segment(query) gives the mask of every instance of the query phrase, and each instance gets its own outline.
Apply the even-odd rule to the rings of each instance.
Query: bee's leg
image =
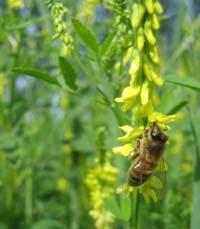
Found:
[[[140,154],[135,151],[132,151],[128,157],[130,161],[132,161],[138,157],[139,155]]]
[[[139,149],[140,147],[140,139],[137,139],[136,142],[136,148]]]

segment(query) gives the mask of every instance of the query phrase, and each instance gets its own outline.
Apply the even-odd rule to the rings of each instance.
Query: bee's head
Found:
[[[165,132],[160,129],[156,123],[152,123],[154,124],[149,128],[151,129],[147,129],[145,132],[145,136],[154,141],[159,141],[163,143],[164,143],[168,140],[168,136]]]

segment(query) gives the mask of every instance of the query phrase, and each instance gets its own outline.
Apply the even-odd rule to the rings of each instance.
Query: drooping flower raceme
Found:
[[[158,30],[160,26],[158,18],[158,14],[162,13],[163,9],[158,0],[139,0],[134,2],[132,8],[132,12],[130,20],[134,36],[134,41],[132,46],[127,51],[129,58],[128,57],[130,63],[129,72],[130,79],[129,84],[123,90],[121,96],[115,99],[116,102],[122,104],[122,110],[125,111],[132,110],[134,121],[133,119],[134,125],[126,125],[119,128],[126,134],[118,139],[123,142],[123,146],[112,148],[115,154],[128,157],[135,148],[137,138],[143,135],[144,129],[153,123],[156,122],[159,127],[164,130],[169,128],[168,124],[176,119],[176,115],[165,115],[155,111],[155,105],[160,102],[159,97],[156,90],[163,85],[163,81],[160,75],[160,62],[157,45],[157,42],[155,34],[156,30]],[[154,189],[158,188],[158,189],[162,188],[162,182],[156,176],[152,176],[146,183],[139,188],[139,192],[143,194],[144,198],[148,201],[152,199],[157,202],[157,197]],[[157,171],[163,172],[166,168],[166,165],[161,161],[160,165],[158,165]]]
[[[59,38],[62,42],[64,45],[65,51],[68,56],[70,56],[72,53],[74,47],[73,44],[73,39],[68,29],[67,24],[65,21],[65,17],[68,11],[68,9],[58,0],[47,0],[47,4],[48,6],[51,10],[51,14],[53,18],[55,26],[56,33],[55,34],[53,37],[53,39],[55,39]]]

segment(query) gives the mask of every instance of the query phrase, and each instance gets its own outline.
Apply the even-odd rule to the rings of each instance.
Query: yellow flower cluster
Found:
[[[68,191],[68,187],[69,187],[68,181],[64,178],[59,178],[57,181],[56,186],[57,190],[62,193],[64,193]]]
[[[132,27],[135,33],[135,41],[133,46],[128,51],[130,56],[131,51],[131,61],[129,70],[129,74],[131,78],[129,86],[124,89],[121,97],[115,99],[116,102],[123,103],[122,110],[126,111],[136,106],[136,104],[140,103],[144,106],[148,105],[149,106],[159,103],[159,98],[156,91],[156,88],[162,86],[163,82],[160,76],[159,57],[156,43],[155,32],[159,27],[159,21],[157,15],[163,11],[161,6],[157,0],[146,0],[144,1],[139,1],[133,4],[131,22]]]
[[[47,3],[48,6],[51,10],[51,14],[53,18],[55,26],[56,32],[54,36],[53,35],[53,39],[57,39],[58,38],[62,41],[65,46],[65,48],[66,54],[70,56],[73,50],[73,39],[67,28],[67,25],[65,21],[65,17],[68,11],[68,9],[61,3],[57,0],[58,1],[52,0],[48,0]]]
[[[160,27],[159,21],[157,15],[163,12],[163,9],[158,0],[139,0],[134,2],[132,9],[131,23],[135,36],[134,44],[128,50],[123,60],[123,64],[130,62],[129,74],[130,76],[130,82],[128,86],[123,89],[122,96],[115,99],[115,101],[122,104],[122,111],[133,110],[134,126],[126,125],[119,128],[124,132],[124,136],[117,139],[125,144],[123,146],[115,147],[113,148],[113,152],[117,155],[121,155],[127,157],[135,150],[137,139],[144,135],[145,128],[150,126],[155,123],[163,130],[169,129],[168,124],[176,120],[176,115],[165,115],[154,110],[155,105],[159,103],[159,98],[157,92],[157,88],[163,86],[163,81],[160,76],[160,61],[156,41],[155,33]],[[162,189],[162,182],[157,176],[153,175],[142,185],[138,189],[148,203],[151,199],[156,202],[158,198],[154,189]],[[158,172],[162,172],[166,171],[166,165],[161,160],[156,170]],[[132,191],[136,188],[134,188],[125,186],[126,188],[121,191]]]
[[[8,0],[7,2],[10,9],[19,9],[23,7],[24,5],[22,0]]]
[[[89,23],[93,23],[95,18],[95,10],[96,6],[100,3],[100,0],[84,0],[82,6],[82,10],[81,8],[80,15],[78,16],[85,18],[86,18]]]
[[[136,141],[138,138],[139,137],[143,135],[144,130],[144,126],[139,126],[133,127],[129,125],[126,125],[119,128],[126,134],[123,136],[118,138],[119,141],[126,143],[125,145],[113,148],[113,152],[118,155],[121,155],[127,157],[131,154],[130,153],[134,151],[136,145]],[[165,129],[165,130],[169,128],[168,123],[175,121],[176,117],[176,115],[165,115],[161,113],[157,112],[153,112],[149,115],[148,119],[148,123],[149,125],[155,122],[158,124],[161,129]]]
[[[107,153],[105,157],[103,162],[101,162],[100,158],[96,158],[93,168],[90,169],[86,178],[86,184],[89,190],[91,209],[89,213],[94,220],[95,222],[96,228],[100,229],[109,228],[113,222],[113,216],[111,212],[105,209],[104,204],[104,200],[108,197],[114,194],[114,186],[116,179],[116,177],[118,170],[110,164],[110,153]]]

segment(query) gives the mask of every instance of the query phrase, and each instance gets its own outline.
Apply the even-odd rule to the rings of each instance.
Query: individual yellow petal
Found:
[[[163,85],[163,81],[160,77],[156,72],[152,71],[151,73],[151,77],[153,81],[156,86],[161,87]]]
[[[158,18],[156,14],[152,14],[151,19],[151,24],[152,28],[156,30],[159,29],[160,25]]]
[[[133,51],[133,47],[132,47],[128,48],[128,49],[123,59],[123,65],[126,65],[130,60],[132,56]]]
[[[156,46],[151,46],[150,49],[149,54],[151,58],[152,61],[157,64],[158,62],[159,64],[159,58],[158,51]]]
[[[142,86],[141,91],[141,95],[140,93],[141,98],[141,102],[143,106],[144,105],[148,103],[149,97],[149,86],[147,81],[145,81]]]
[[[163,188],[163,184],[161,180],[157,177],[156,176],[152,176],[151,179],[150,183],[152,187],[158,189],[162,189]]]
[[[140,52],[142,49],[143,49],[145,41],[144,32],[142,27],[140,27],[137,34],[137,47]]]
[[[124,102],[123,98],[119,97],[121,98],[117,98],[113,99],[115,100],[115,102],[119,103],[123,103]]]
[[[160,3],[156,0],[153,5],[154,5],[154,8],[155,12],[160,14],[163,13],[163,9]]]
[[[156,41],[156,39],[151,28],[150,22],[148,21],[146,21],[144,29],[145,36],[147,40],[151,45],[155,45]]]
[[[156,192],[152,189],[149,190],[149,195],[150,197],[155,203],[158,202],[158,198]]]
[[[149,81],[152,81],[151,75],[152,73],[152,68],[150,64],[146,61],[143,65],[143,70],[145,75]]]
[[[151,95],[150,96],[153,104],[159,104],[160,103],[160,99],[157,93],[157,91],[153,90],[151,90]]]
[[[134,3],[133,6],[131,20],[131,24],[133,28],[137,28],[140,24],[145,12],[145,9],[143,5],[141,4]]]
[[[176,120],[176,115],[165,115],[161,113],[157,112],[153,112],[148,118],[150,123],[157,122],[159,124],[167,124]]]
[[[134,109],[134,114],[135,116],[140,118],[147,117],[153,112],[153,107],[151,102],[146,103],[148,104],[137,106],[135,110]]]
[[[126,111],[133,108],[135,104],[135,98],[134,100],[132,99],[130,100],[128,100],[125,102],[124,103],[122,106],[121,110],[122,108],[122,111],[126,112],[124,111]]]
[[[139,91],[140,91],[140,87],[138,85],[137,87],[129,86],[130,87],[126,87],[123,91],[122,93],[122,97],[124,100],[128,99],[126,100],[133,98],[138,95]]]
[[[137,87],[130,86],[125,88],[122,93],[122,97],[120,98],[115,98],[115,102],[122,103],[124,103],[122,109],[124,111],[125,111],[131,108],[135,102],[135,100],[140,91],[140,86],[138,85],[135,86]]]
[[[133,141],[137,139],[137,138],[143,134],[144,128],[143,126],[139,126],[141,127],[137,127],[135,128],[131,131],[127,133],[125,133],[127,134],[123,136],[118,138],[119,141],[126,142],[131,141],[133,144]]]
[[[130,69],[129,70],[129,74],[132,75],[134,74],[139,70],[141,62],[140,56],[138,52],[139,51],[135,51],[133,54],[133,59],[131,63]]]
[[[124,125],[124,126],[119,127],[122,131],[126,133],[131,132],[134,128],[133,127],[128,125]]]
[[[115,154],[120,155],[127,157],[133,150],[134,149],[134,145],[132,144],[125,144],[127,145],[116,147],[115,146],[112,150]]]
[[[153,0],[145,0],[144,2],[147,10],[149,14],[151,14],[155,11],[154,10]]]

